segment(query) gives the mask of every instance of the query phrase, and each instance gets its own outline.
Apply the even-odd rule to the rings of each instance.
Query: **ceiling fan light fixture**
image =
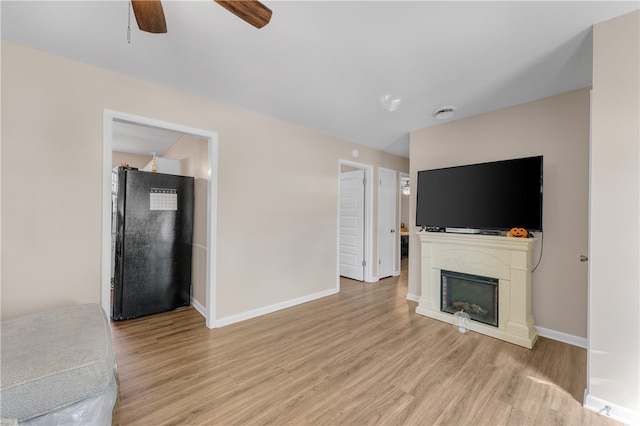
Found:
[[[409,179],[405,179],[407,180],[404,180],[401,187],[401,191],[403,195],[410,195],[410,183]]]
[[[443,107],[438,108],[433,112],[433,116],[437,119],[441,120],[445,120],[451,118],[455,115],[455,111],[457,110],[457,107],[453,106],[445,106]]]

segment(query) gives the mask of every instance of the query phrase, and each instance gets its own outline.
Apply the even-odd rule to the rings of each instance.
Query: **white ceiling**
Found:
[[[472,2],[452,1],[263,1],[273,12],[272,22],[258,31],[210,0],[188,1],[162,1],[169,31],[162,35],[140,32],[132,16],[131,44],[127,42],[129,1],[10,2],[1,1],[2,38],[166,86],[233,105],[388,152],[409,157],[408,132],[440,123],[431,114],[437,107],[457,105],[457,119],[591,85],[592,25],[639,8],[639,1],[531,1]],[[382,107],[381,97],[401,98],[399,109],[390,112]]]
[[[165,129],[126,122],[114,120],[112,124],[112,150],[114,151],[141,154],[147,155],[156,154],[160,156],[179,139],[184,135],[181,133]]]

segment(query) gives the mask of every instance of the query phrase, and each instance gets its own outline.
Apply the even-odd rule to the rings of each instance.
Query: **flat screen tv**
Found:
[[[543,173],[543,156],[535,156],[524,158],[419,171],[417,177],[417,188],[416,225],[431,230],[450,230],[454,232],[486,232],[508,230],[514,227],[524,228],[530,231],[542,231]]]

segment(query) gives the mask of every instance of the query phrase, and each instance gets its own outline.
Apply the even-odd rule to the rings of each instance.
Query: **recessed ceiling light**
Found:
[[[454,116],[457,109],[457,107],[453,106],[444,106],[446,107],[441,107],[437,109],[433,112],[433,116],[437,119],[442,120],[448,119]]]
[[[382,96],[380,100],[382,107],[388,110],[389,111],[394,111],[398,109],[401,101],[401,98],[392,98],[392,95],[388,94]]]

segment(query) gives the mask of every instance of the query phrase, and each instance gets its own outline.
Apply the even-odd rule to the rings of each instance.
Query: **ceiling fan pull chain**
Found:
[[[127,40],[130,45],[131,42],[131,27],[130,22],[131,24],[131,11],[132,7],[131,2],[129,2],[128,9],[128,19],[127,36]]]

